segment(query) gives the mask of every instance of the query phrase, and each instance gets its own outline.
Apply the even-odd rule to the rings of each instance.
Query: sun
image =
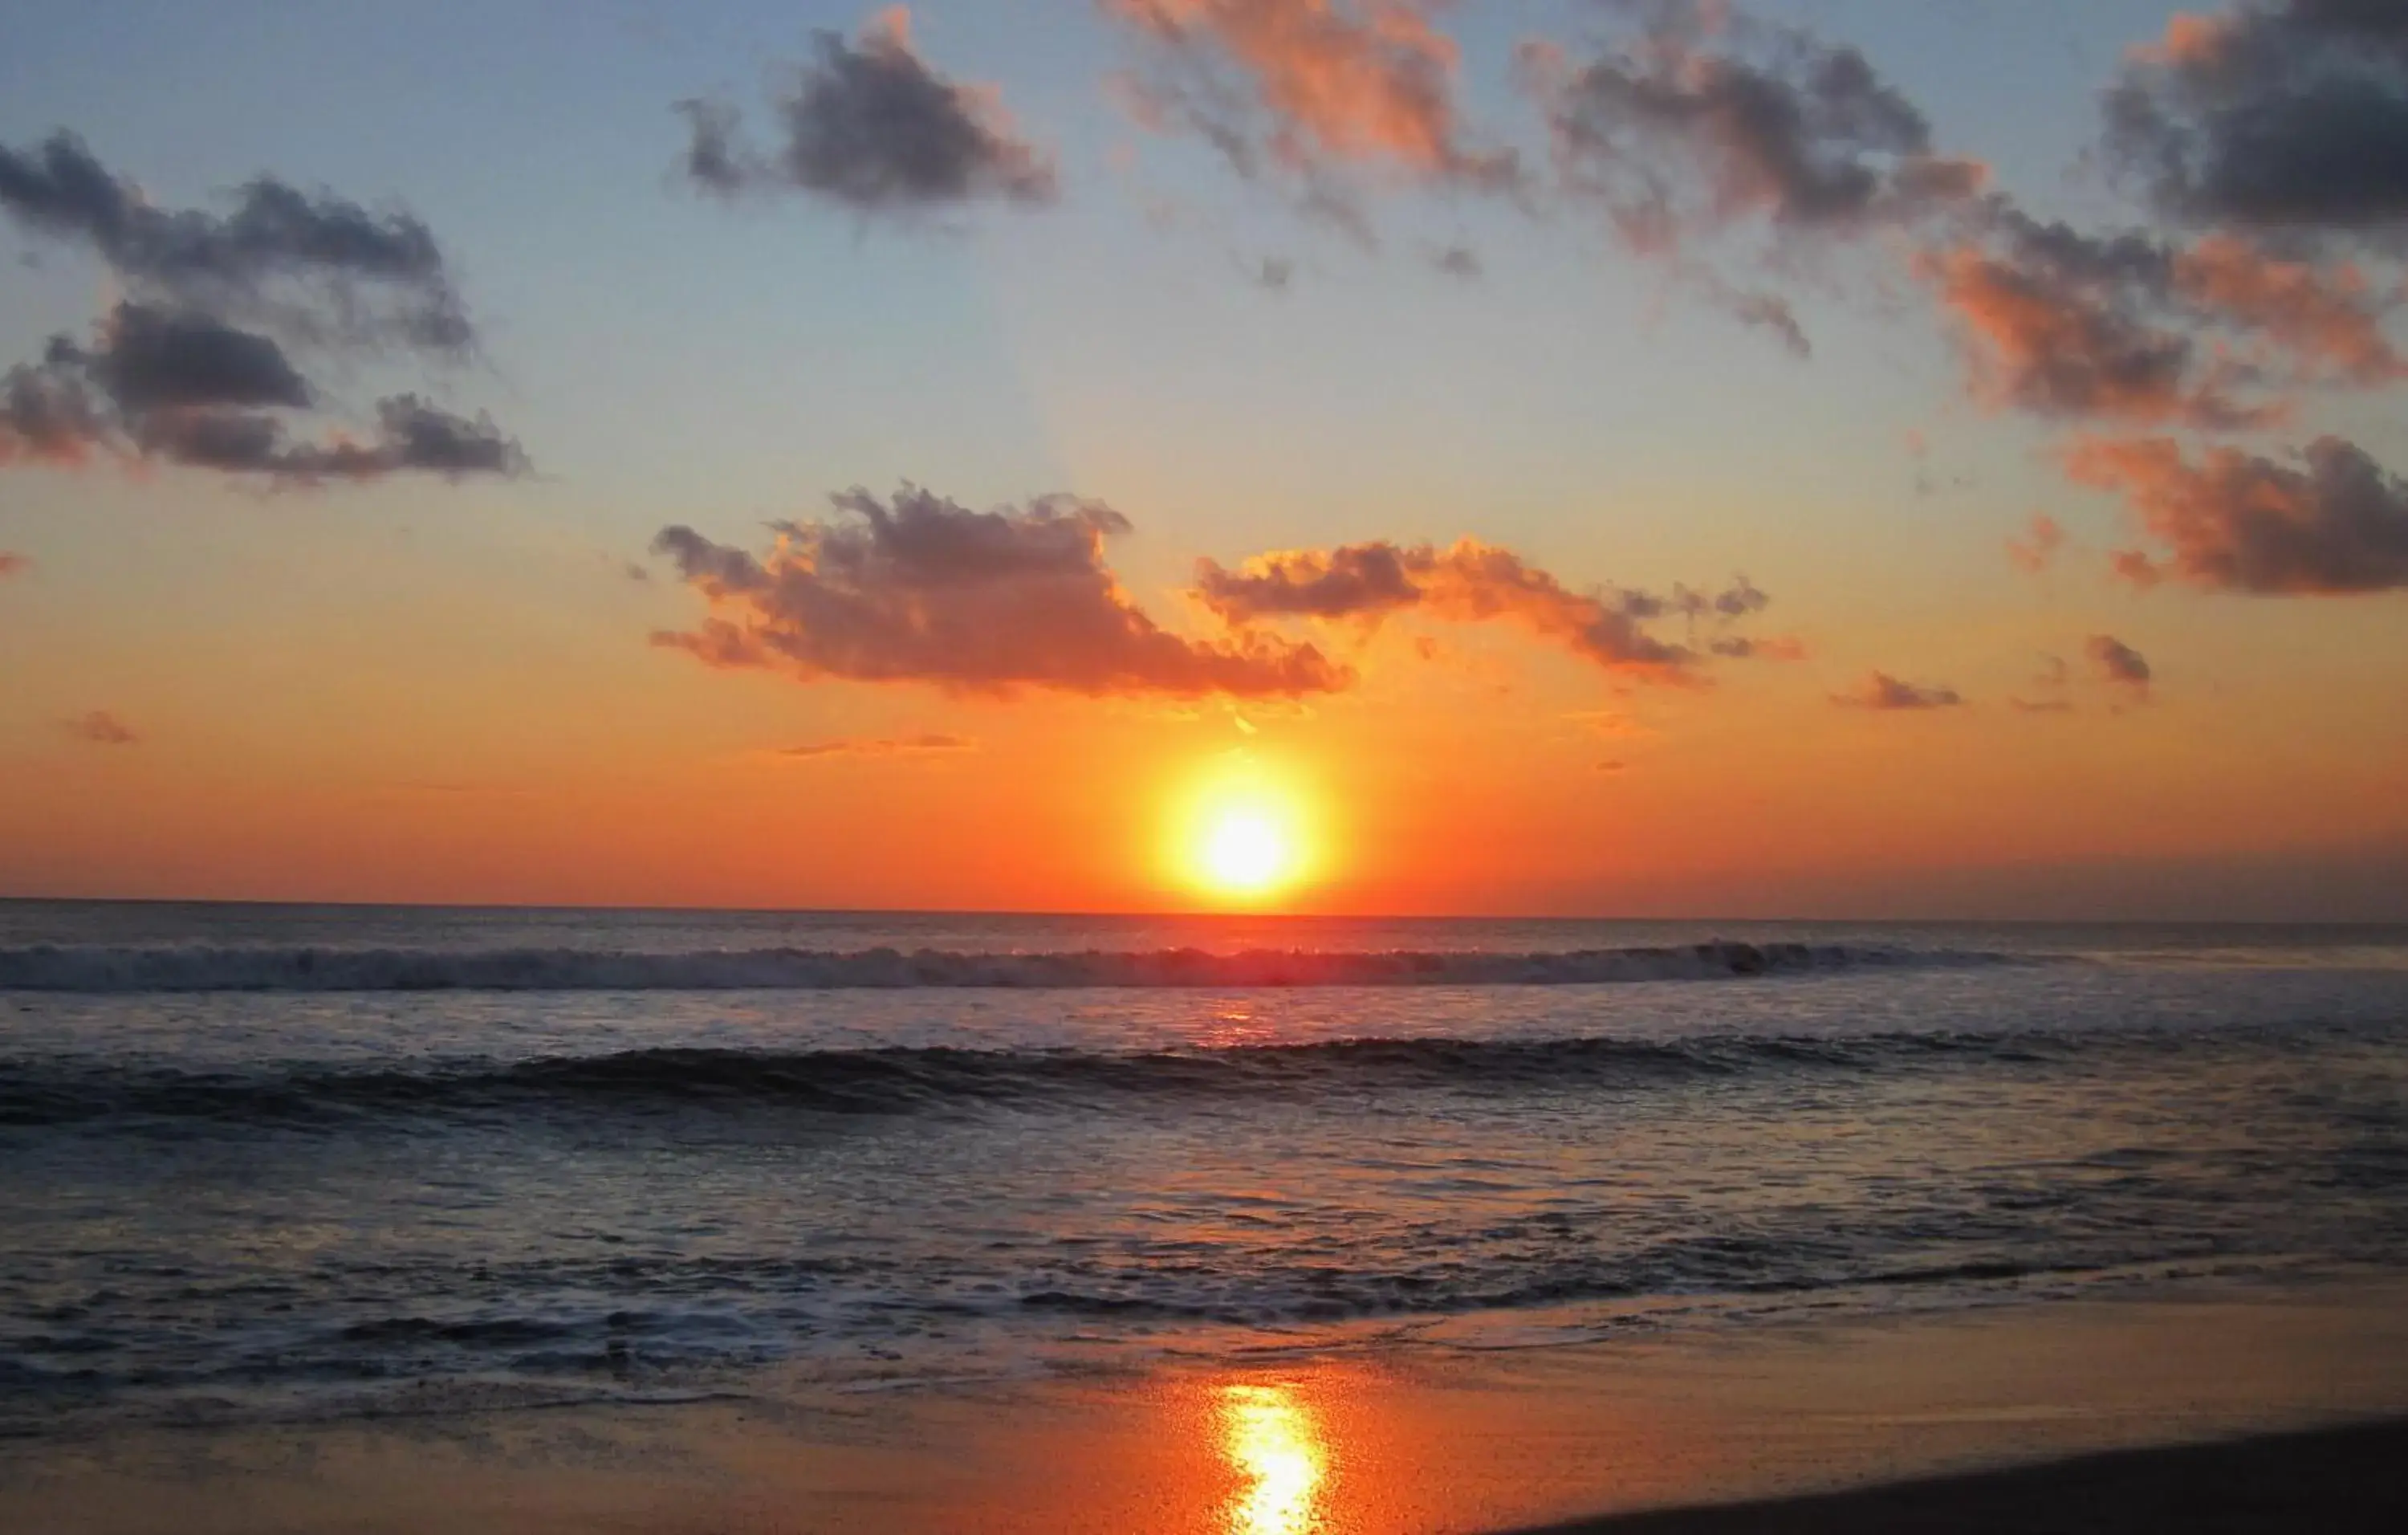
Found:
[[[1182,882],[1220,902],[1256,906],[1292,888],[1307,874],[1311,853],[1300,801],[1286,786],[1254,765],[1224,770],[1193,790],[1180,815],[1172,845],[1172,860]]]
[[[1288,831],[1270,814],[1259,808],[1233,805],[1217,811],[1204,825],[1197,853],[1198,869],[1211,885],[1232,894],[1255,895],[1277,886],[1296,860]]]

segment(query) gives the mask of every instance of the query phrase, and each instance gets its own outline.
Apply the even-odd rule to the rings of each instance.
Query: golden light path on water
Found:
[[[1326,1528],[1324,1485],[1328,1474],[1328,1452],[1313,1411],[1284,1385],[1235,1384],[1223,1387],[1218,1407],[1223,1450],[1245,1484],[1229,1503],[1224,1523],[1228,1535],[1306,1535]]]

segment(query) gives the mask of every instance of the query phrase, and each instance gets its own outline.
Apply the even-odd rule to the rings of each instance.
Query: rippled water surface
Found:
[[[351,1411],[454,1388],[540,1396],[737,1390],[762,1365],[910,1380],[1118,1353],[1289,1346],[1711,1323],[1795,1312],[1956,1305],[2201,1275],[2267,1284],[2408,1260],[2408,933],[2375,930],[1316,922],[0,905],[0,1430],[29,1434],[110,1417]]]

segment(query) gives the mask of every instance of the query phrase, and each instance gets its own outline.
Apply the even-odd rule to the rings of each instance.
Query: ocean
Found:
[[[0,901],[0,1435],[44,1437],[130,1423],[272,1422],[519,1404],[741,1396],[770,1372],[853,1391],[1296,1353],[1544,1347],[1623,1335],[2209,1286],[2295,1286],[2408,1268],[2408,929],[1099,917],[392,909]]]

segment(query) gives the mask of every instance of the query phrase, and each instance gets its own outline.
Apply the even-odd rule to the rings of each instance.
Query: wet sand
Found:
[[[2390,1421],[2319,1431],[2085,1456],[2005,1470],[1923,1480],[1822,1496],[1599,1519],[1551,1527],[1526,1535],[1989,1535],[2177,1530],[2188,1535],[2347,1535],[2408,1530],[2408,1421]]]
[[[2408,1287],[2396,1283],[2273,1297],[2018,1304],[1964,1316],[1842,1326],[1727,1326],[1572,1346],[1512,1348],[1519,1331],[1449,1323],[1417,1341],[1330,1356],[1215,1347],[1217,1362],[1092,1368],[1072,1376],[831,1393],[796,1369],[739,1400],[494,1412],[452,1401],[422,1416],[236,1427],[130,1429],[0,1443],[0,1528],[80,1535],[446,1531],[960,1535],[1370,1535],[1482,1530],[2348,1529],[2396,1525],[2408,1431],[2398,1424],[2161,1456],[2070,1461],[2066,1457],[2408,1417]],[[1675,1515],[1646,1511],[1766,1501]]]

